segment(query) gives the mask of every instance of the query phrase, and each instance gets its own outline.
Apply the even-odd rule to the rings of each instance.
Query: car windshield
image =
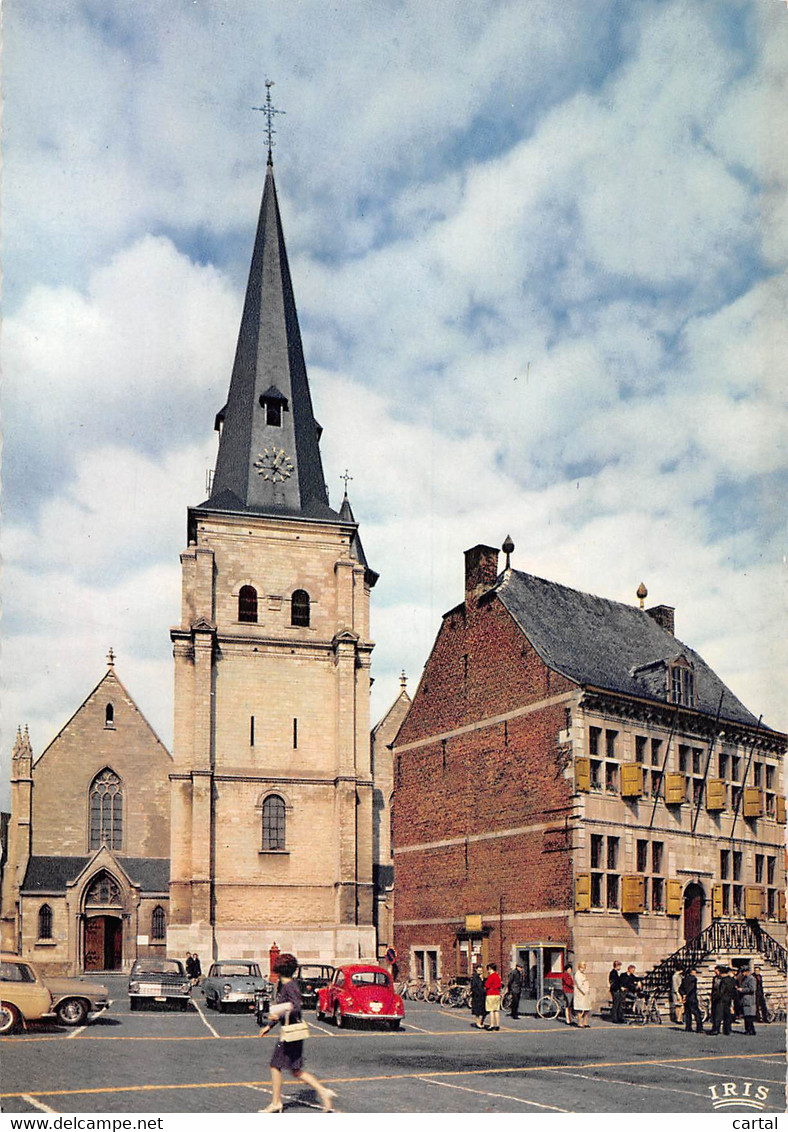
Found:
[[[352,985],[371,985],[388,986],[389,982],[388,975],[382,971],[363,971],[352,974]]]
[[[216,965],[213,972],[216,976],[221,977],[239,976],[246,977],[260,977],[260,972],[259,968],[256,964],[228,963],[221,963]]]
[[[135,963],[133,970],[133,974],[138,975],[144,974],[149,975],[159,974],[160,975],[184,975],[184,969],[180,961],[176,960],[159,959],[155,960],[148,960]]]
[[[328,970],[322,966],[302,966],[299,971],[299,978],[308,980],[323,979],[328,978]]]

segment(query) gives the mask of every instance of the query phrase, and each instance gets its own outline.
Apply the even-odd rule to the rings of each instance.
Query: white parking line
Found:
[[[403,1028],[415,1030],[424,1034],[432,1034],[433,1032],[422,1028],[417,1026],[410,1022],[403,1022],[402,1024]]]
[[[731,1075],[729,1071],[725,1074],[704,1069],[697,1069],[681,1065],[676,1065],[666,1062],[665,1066],[672,1069],[709,1076],[722,1077],[729,1079]],[[779,1084],[785,1084],[785,1078],[778,1079],[754,1077],[747,1073],[747,1079],[754,1082],[759,1082]]]
[[[68,1038],[72,1039],[76,1037],[87,1029],[87,1024],[77,1028],[67,1035]]]
[[[191,1000],[204,1024],[215,1038],[220,1038],[220,1035],[208,1021],[195,998]]]
[[[323,1112],[322,1105],[301,1099],[296,1103]],[[283,1088],[282,1095],[283,1106],[286,1106],[286,1102],[291,1099],[296,1100],[296,1094],[286,1092]],[[271,1089],[264,1087],[252,1085],[245,1086],[254,1091],[258,1091],[271,1095]],[[335,1107],[332,1112],[340,1112]]]
[[[58,1110],[52,1108],[46,1105],[29,1095],[23,1094],[20,1099],[30,1104],[33,1108],[46,1113],[57,1114]]]
[[[548,1068],[546,1072],[580,1078],[598,1083],[622,1085],[631,1088],[637,1088],[662,1092],[668,1092],[706,1098],[708,1094],[668,1087],[664,1085],[651,1085],[631,1080],[622,1080],[610,1078],[599,1074],[595,1075],[585,1074],[563,1070]]]
[[[321,1025],[314,1021],[309,1020],[308,1024],[310,1028],[314,1028],[331,1037],[335,1039],[338,1035],[333,1031]]]
[[[486,1097],[509,1100],[541,1109],[550,1111],[566,1113],[573,1111],[563,1108],[529,1100],[513,1095],[495,1093],[440,1081],[436,1081],[425,1077],[418,1077],[417,1079],[427,1084],[458,1090]]]

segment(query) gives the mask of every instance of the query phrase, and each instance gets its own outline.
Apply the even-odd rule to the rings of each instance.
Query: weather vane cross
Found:
[[[348,482],[352,480],[353,478],[349,473],[348,469],[346,469],[345,473],[338,478],[343,479],[345,486],[345,495],[347,495],[347,488]]]
[[[272,163],[272,149],[275,144],[273,139],[276,132],[273,126],[273,115],[287,113],[274,107],[271,98],[271,88],[275,83],[271,80],[266,80],[265,84],[266,88],[266,96],[265,105],[252,107],[252,109],[260,111],[266,115],[267,123],[266,129],[268,156],[268,162]]]

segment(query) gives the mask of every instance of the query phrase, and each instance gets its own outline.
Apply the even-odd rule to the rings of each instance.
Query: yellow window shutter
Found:
[[[641,765],[637,763],[624,763],[621,767],[621,795],[624,797],[640,797],[643,792],[643,769]]]
[[[671,805],[681,804],[686,800],[687,778],[683,773],[672,772],[665,775],[665,798],[666,804]]]
[[[590,792],[590,759],[585,757],[575,758],[575,790],[578,792]]]
[[[745,787],[743,797],[743,813],[745,818],[756,817],[762,816],[764,811],[764,802],[763,793],[759,787]]]
[[[575,877],[575,912],[590,911],[591,903],[591,878],[590,874],[580,874]]]
[[[786,801],[784,796],[778,795],[776,799],[776,821],[785,824],[786,822]]]
[[[645,911],[645,885],[644,878],[638,875],[622,876],[621,909],[623,914],[636,914]]]
[[[723,916],[723,886],[719,884],[712,885],[712,915],[715,919]]]
[[[724,810],[726,802],[726,788],[724,780],[717,778],[709,778],[706,784],[706,809],[713,812]]]
[[[785,891],[780,891],[778,894],[778,922],[786,922],[786,895]]]
[[[744,891],[745,899],[745,918],[750,919],[758,919],[762,915],[763,907],[763,893],[761,888],[756,886],[747,886]]]
[[[677,916],[681,915],[682,905],[682,882],[677,879],[668,879],[666,889],[666,911],[668,915]]]

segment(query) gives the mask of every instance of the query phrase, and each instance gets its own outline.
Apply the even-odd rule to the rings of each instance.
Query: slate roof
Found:
[[[26,894],[33,894],[37,892],[65,892],[67,885],[74,881],[88,864],[92,857],[66,856],[33,856],[29,860],[21,891]],[[135,858],[116,856],[117,860],[134,883],[144,892],[164,893],[168,891],[170,868],[170,859]]]
[[[314,417],[272,166],[268,164],[227,404],[217,416],[216,426],[222,425],[212,495],[198,510],[233,511],[337,520],[337,512],[329,507],[319,447],[319,427]],[[264,479],[255,464],[265,449],[284,451],[292,466],[284,479]],[[279,426],[269,425],[259,399],[271,398],[272,392],[288,403]]]
[[[589,686],[666,703],[667,695],[655,694],[654,682],[647,672],[637,673],[638,668],[661,661],[670,662],[682,655],[694,665],[696,710],[716,717],[721,693],[725,693],[719,718],[755,726],[758,721],[709,667],[701,656],[637,607],[592,595],[513,569],[502,573],[489,596],[496,594],[546,664],[582,686]]]

